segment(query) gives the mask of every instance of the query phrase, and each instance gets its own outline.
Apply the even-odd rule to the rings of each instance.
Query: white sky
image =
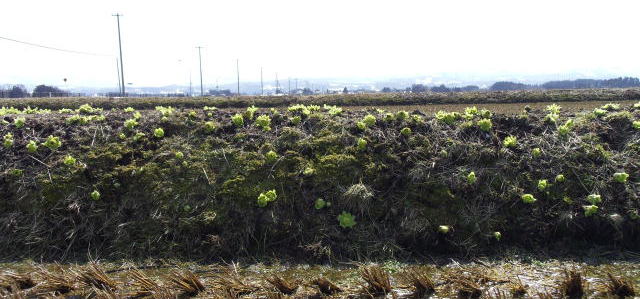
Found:
[[[115,11],[123,14],[121,21],[126,81],[138,86],[158,86],[172,84],[188,84],[190,70],[194,84],[199,81],[196,45],[203,45],[203,69],[205,85],[235,81],[235,59],[240,58],[240,75],[242,81],[259,81],[260,66],[264,66],[265,80],[271,79],[277,70],[281,79],[289,77],[310,78],[333,77],[388,78],[408,76],[428,76],[443,72],[454,73],[498,74],[509,73],[533,74],[578,71],[587,73],[601,70],[633,76],[640,75],[640,37],[638,17],[640,1],[536,0],[451,0],[431,1],[277,0],[163,1],[131,0],[127,1],[67,0],[4,0],[1,6],[0,36],[66,49],[115,55],[109,58],[63,53],[0,40],[0,83],[42,83],[63,86],[62,78],[68,78],[70,86],[115,86],[117,42]]]

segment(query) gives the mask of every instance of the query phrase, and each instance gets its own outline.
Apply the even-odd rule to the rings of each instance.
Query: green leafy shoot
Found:
[[[355,218],[352,214],[345,211],[341,211],[343,212],[337,217],[339,224],[342,228],[349,228],[353,227],[356,223]]]

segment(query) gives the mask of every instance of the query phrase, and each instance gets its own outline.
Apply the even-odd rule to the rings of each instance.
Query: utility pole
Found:
[[[260,70],[261,78],[261,95],[264,96],[264,92],[263,77],[263,70],[262,66]]]
[[[122,91],[122,90],[120,78],[120,74],[119,61],[117,57],[116,58],[116,62],[117,74],[118,84],[117,82],[119,93],[123,92]]]
[[[237,95],[240,96],[240,84],[239,67],[239,59],[236,59],[237,73]]]
[[[289,76],[288,81],[288,94],[291,95],[291,80]]]
[[[119,18],[123,15],[117,13],[111,16],[116,16],[117,20],[118,38],[119,45],[120,61],[120,70],[121,90],[121,95],[125,97],[125,88],[123,70],[122,50],[121,43],[121,39]]]
[[[199,57],[199,62],[200,78],[200,82],[201,96],[204,96],[203,85],[202,69],[201,56],[201,46],[197,46],[196,48],[198,49]]]
[[[279,84],[278,77],[278,73],[276,73],[276,95],[279,94]]]

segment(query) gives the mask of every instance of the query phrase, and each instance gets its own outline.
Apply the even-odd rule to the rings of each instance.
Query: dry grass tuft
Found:
[[[57,264],[53,266],[53,270],[49,270],[43,267],[44,266],[39,266],[35,274],[39,281],[38,288],[41,292],[52,293],[56,295],[63,295],[68,293],[76,289],[75,284],[75,277],[69,272],[64,270],[64,268]]]
[[[267,298],[265,299],[288,299],[292,298],[291,296],[278,292],[268,292],[265,297]]]
[[[412,286],[414,290],[412,294],[413,298],[422,298],[430,295],[435,293],[435,285],[428,274],[426,270],[410,269],[400,274],[401,279]]]
[[[201,292],[205,290],[205,286],[194,273],[188,270],[182,271],[178,271],[176,270],[171,272],[168,278],[171,283],[177,288],[181,290],[186,294],[190,296],[194,296]]]
[[[88,287],[90,287],[105,291],[113,291],[117,289],[117,283],[114,279],[109,278],[103,270],[99,268],[97,264],[92,263],[83,271],[75,272],[77,280]]]
[[[565,277],[560,283],[559,290],[562,296],[569,298],[582,298],[585,293],[586,288],[581,273],[574,270],[564,270]]]
[[[624,279],[615,277],[609,273],[607,273],[609,279],[609,283],[607,284],[607,288],[609,293],[616,296],[620,298],[631,297],[637,296],[632,284],[628,281]]]
[[[481,286],[477,283],[471,280],[467,279],[460,279],[456,281],[456,285],[458,286],[458,290],[457,294],[459,299],[476,299],[481,297],[483,292],[482,291]]]
[[[166,299],[177,298],[168,288],[161,286],[146,275],[138,269],[132,269],[130,274],[134,281],[132,284],[135,287],[141,289],[135,293],[133,297],[137,298],[150,296],[155,299]]]
[[[0,288],[3,288],[9,291],[17,292],[19,290],[23,290],[31,288],[37,284],[33,280],[30,275],[25,274],[21,274],[9,271],[0,274]]]
[[[512,282],[511,285],[511,295],[515,298],[522,298],[526,296],[527,292],[527,290],[529,286],[522,283],[521,279],[518,277],[517,281]]]
[[[329,280],[323,277],[320,277],[310,282],[312,283],[310,284],[317,286],[322,294],[327,295],[333,295],[342,292],[343,290]]]
[[[275,287],[282,293],[287,295],[291,295],[295,293],[298,288],[300,283],[299,281],[295,281],[287,280],[277,275],[272,276],[274,277],[265,278],[265,280]]]
[[[373,295],[387,294],[392,292],[392,288],[389,275],[380,267],[376,265],[372,266],[364,266],[359,269],[360,276],[368,283],[368,287],[364,288],[364,292]]]
[[[222,292],[225,298],[236,298],[253,293],[259,290],[259,288],[245,283],[233,273],[229,272],[227,276],[219,276],[217,280],[221,286]]]

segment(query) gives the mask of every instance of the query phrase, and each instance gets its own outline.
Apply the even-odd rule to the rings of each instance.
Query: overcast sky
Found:
[[[603,70],[623,75],[640,76],[640,35],[637,15],[640,10],[640,1],[505,0],[390,1],[314,0],[269,1],[262,0],[169,1],[8,0],[3,2],[0,23],[0,36],[58,48],[108,55],[94,56],[66,53],[0,40],[0,83],[42,83],[63,86],[63,78],[68,78],[70,86],[113,86],[117,84],[116,66],[117,44],[116,21],[112,13],[119,12],[124,15],[121,20],[125,80],[137,86],[159,86],[171,84],[188,84],[190,71],[195,85],[199,79],[196,46],[203,45],[202,58],[205,85],[235,81],[235,59],[240,58],[240,76],[243,81],[260,81],[260,65],[264,68],[265,79],[271,79],[277,71],[280,77],[318,78],[327,77],[389,78],[411,76],[427,77],[441,73],[503,74],[508,73],[534,74],[579,71],[586,74]]]

